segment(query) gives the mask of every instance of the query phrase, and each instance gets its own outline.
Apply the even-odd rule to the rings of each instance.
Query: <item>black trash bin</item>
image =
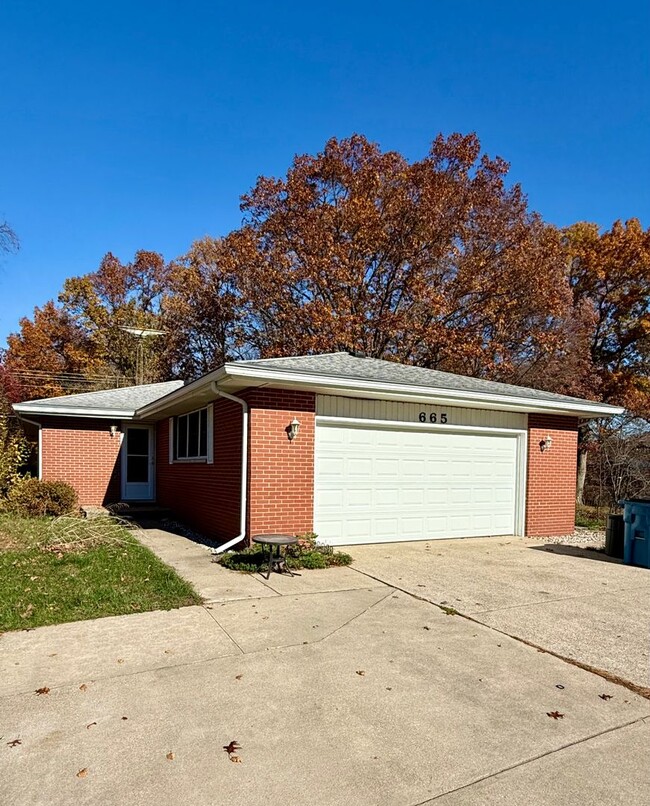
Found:
[[[608,556],[620,559],[624,558],[624,515],[610,514],[607,519],[606,536],[605,551]]]

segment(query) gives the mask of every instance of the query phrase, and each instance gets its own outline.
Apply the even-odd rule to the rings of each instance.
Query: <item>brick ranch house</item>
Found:
[[[544,535],[570,533],[574,527],[578,421],[582,418],[605,417],[622,413],[622,409],[586,400],[343,353],[231,362],[188,384],[177,381],[31,401],[13,406],[20,417],[39,428],[39,477],[69,481],[78,491],[81,505],[97,505],[120,501],[154,501],[211,538],[231,546],[256,533],[317,533],[320,539],[335,545],[491,535]]]

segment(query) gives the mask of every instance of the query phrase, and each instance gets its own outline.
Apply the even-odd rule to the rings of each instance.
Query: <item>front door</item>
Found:
[[[122,496],[124,500],[154,500],[154,449],[153,426],[129,425],[124,430],[124,442],[122,448]]]

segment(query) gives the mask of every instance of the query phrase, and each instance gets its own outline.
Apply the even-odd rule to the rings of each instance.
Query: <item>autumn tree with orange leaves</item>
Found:
[[[569,280],[575,309],[588,309],[591,323],[585,330],[585,353],[591,365],[591,396],[608,403],[624,406],[634,416],[650,422],[650,230],[644,230],[638,220],[632,219],[624,224],[618,221],[607,231],[601,233],[597,224],[579,223],[565,230]],[[600,423],[585,422],[580,429],[578,486],[577,499],[581,504],[589,453],[598,448]]]
[[[538,359],[557,350],[564,341],[563,327],[571,301],[559,233],[530,211],[519,185],[506,186],[507,163],[483,155],[475,135],[438,137],[425,158],[412,163],[396,152],[383,152],[359,134],[346,140],[330,140],[319,155],[296,157],[285,179],[260,178],[251,192],[243,197],[244,227],[221,239],[206,238],[194,245],[178,273],[176,293],[171,303],[179,362],[193,355],[196,368],[207,369],[230,355],[274,356],[346,349],[360,350],[371,356],[486,377],[512,379]]]
[[[86,275],[67,279],[57,302],[51,301],[35,309],[32,318],[24,317],[20,322],[20,331],[9,336],[7,349],[2,357],[3,378],[13,384],[12,398],[16,396],[16,388],[20,389],[22,398],[46,397],[101,387],[133,384],[135,379],[136,342],[124,327],[155,328],[159,326],[161,302],[168,285],[168,268],[161,256],[156,252],[139,251],[132,262],[123,263],[110,253],[105,256],[97,270]],[[146,346],[147,381],[166,378],[166,367],[160,359],[165,345],[154,342]]]
[[[361,135],[328,141],[320,154],[296,156],[284,178],[262,177],[242,199],[243,226],[221,238],[204,237],[170,266],[157,253],[141,251],[126,265],[109,253],[96,272],[66,281],[58,302],[44,305],[11,336],[4,362],[5,373],[42,368],[49,374],[76,372],[89,377],[111,372],[132,381],[135,345],[122,326],[164,328],[166,336],[149,344],[150,380],[197,376],[230,359],[357,349],[371,356],[524,385],[624,405],[639,417],[650,419],[650,234],[636,219],[602,232],[596,224],[580,223],[561,231],[530,211],[521,187],[508,183],[508,163],[483,153],[476,135],[437,136],[425,158],[411,162],[395,151],[384,151]],[[592,435],[587,424],[581,428],[581,468],[583,472]],[[42,394],[60,393],[62,389],[42,388]]]

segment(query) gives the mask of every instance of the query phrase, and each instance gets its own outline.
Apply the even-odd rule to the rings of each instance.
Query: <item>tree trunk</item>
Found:
[[[576,503],[580,505],[584,504],[584,487],[586,478],[588,455],[588,453],[584,446],[580,446],[578,450],[577,479],[576,496]]]

